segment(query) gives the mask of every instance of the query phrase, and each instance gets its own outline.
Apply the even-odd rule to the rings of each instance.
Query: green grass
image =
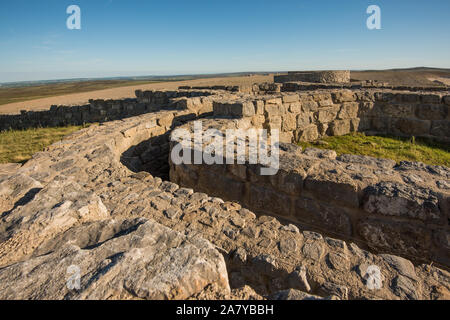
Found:
[[[335,150],[338,155],[343,154],[350,154],[372,156],[372,157],[392,159],[396,161],[416,161],[434,165],[442,165],[450,167],[450,145],[431,141],[423,139],[390,137],[391,136],[367,136],[362,133],[355,133],[343,136],[326,137],[318,142],[306,143],[308,142],[301,142],[298,144],[304,148],[310,147]]]
[[[0,132],[0,163],[23,163],[30,159],[34,153],[45,150],[44,148],[62,139],[63,137],[81,129],[83,126],[68,126],[66,127],[42,128],[22,130],[12,130]]]
[[[163,81],[139,80],[92,80],[94,81],[89,81],[67,82],[48,84],[6,88],[0,88],[0,105],[37,99],[75,93],[80,93],[113,88],[155,83]]]

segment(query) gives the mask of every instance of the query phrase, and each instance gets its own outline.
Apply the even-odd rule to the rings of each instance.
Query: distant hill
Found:
[[[399,69],[377,70],[351,71],[351,77],[352,81],[377,80],[381,82],[386,82],[392,85],[421,86],[449,85],[450,79],[450,69],[442,68],[420,67],[415,68]]]

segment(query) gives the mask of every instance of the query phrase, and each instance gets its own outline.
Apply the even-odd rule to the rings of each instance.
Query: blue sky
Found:
[[[159,75],[251,71],[337,69],[373,69],[422,66],[450,67],[450,0],[349,0],[345,1],[273,0],[183,1],[123,0],[15,0],[0,2],[0,82],[81,77],[100,77],[155,74]],[[382,30],[368,30],[366,26],[366,8],[373,3],[381,7]],[[66,8],[74,3],[81,8],[81,30],[68,30]]]

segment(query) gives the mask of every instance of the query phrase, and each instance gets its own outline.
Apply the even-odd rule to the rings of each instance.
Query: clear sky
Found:
[[[450,0],[444,0],[324,0],[320,1],[300,0],[198,0],[69,0],[23,0],[5,1],[0,2],[0,82],[81,77],[99,77],[141,75],[154,75],[259,71],[337,69],[372,69],[421,66],[450,67]],[[367,7],[374,4],[381,8],[382,30],[370,30],[366,27]],[[74,4],[81,8],[81,30],[70,30],[66,28],[67,7]]]

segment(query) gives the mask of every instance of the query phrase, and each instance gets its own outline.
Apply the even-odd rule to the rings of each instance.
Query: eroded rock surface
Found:
[[[38,251],[41,255],[0,269],[0,299],[185,299],[200,292],[209,285],[215,285],[227,295],[230,291],[224,258],[210,242],[198,237],[186,237],[155,222],[143,219],[121,221],[111,220],[96,222],[73,228],[62,234],[56,239],[40,247]]]

